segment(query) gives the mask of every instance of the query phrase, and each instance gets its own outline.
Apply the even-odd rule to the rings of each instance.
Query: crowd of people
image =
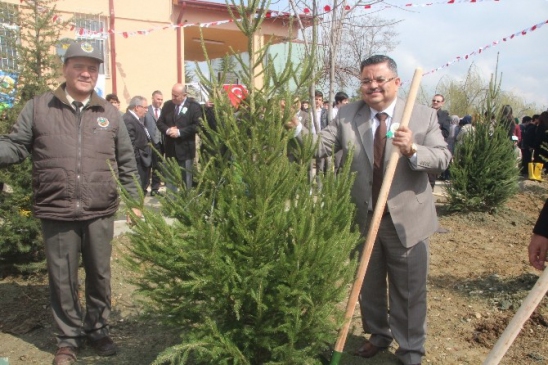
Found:
[[[87,342],[102,356],[116,355],[117,347],[109,334],[108,320],[111,310],[110,271],[114,218],[119,203],[117,185],[112,170],[132,198],[138,201],[143,193],[158,194],[160,164],[154,157],[153,148],[176,160],[181,168],[183,181],[188,189],[192,187],[192,165],[196,155],[196,135],[210,104],[203,107],[190,97],[184,85],[176,82],[171,91],[171,99],[165,102],[160,91],[153,91],[151,99],[138,95],[131,97],[126,113],[120,113],[120,101],[115,94],[102,99],[94,91],[103,57],[90,43],[73,43],[66,51],[63,67],[64,83],[57,89],[34,98],[26,103],[10,134],[0,136],[0,167],[22,162],[27,156],[32,156],[34,180],[34,215],[41,220],[48,270],[52,312],[56,329],[58,347],[53,361],[53,365],[68,365],[76,362],[78,348]],[[326,159],[339,154],[343,162],[352,149],[351,170],[357,175],[350,195],[356,207],[355,222],[364,236],[370,226],[372,213],[377,203],[387,161],[393,149],[399,152],[397,166],[359,298],[364,332],[371,334],[355,354],[370,359],[395,341],[399,344],[396,355],[404,365],[420,364],[425,353],[429,238],[439,227],[430,180],[448,169],[454,147],[474,127],[470,116],[459,118],[443,111],[444,97],[438,94],[432,99],[432,107],[415,105],[408,126],[400,125],[405,101],[397,96],[401,83],[396,62],[388,56],[374,55],[363,61],[360,66],[361,99],[350,103],[345,92],[336,93],[332,115],[328,114],[321,91],[315,93],[313,110],[307,101],[286,126],[294,131],[294,142],[301,143],[304,136],[312,136],[318,143],[315,159],[317,170],[326,169]],[[510,138],[517,137],[520,148],[528,150],[532,159],[544,153],[536,146],[546,138],[547,112],[523,121],[524,128],[515,127],[511,110],[505,114]],[[531,264],[542,270],[548,249],[546,205],[535,229],[529,252]],[[80,255],[86,274],[85,287],[86,309],[80,308],[78,271]],[[176,189],[166,181],[167,190]]]
[[[498,124],[503,125],[507,131],[509,140],[512,140],[514,145],[513,152],[522,175],[526,177],[529,175],[528,170],[529,163],[534,161],[542,165],[548,166],[548,134],[546,133],[548,129],[548,111],[543,112],[532,116],[523,116],[520,123],[518,117],[514,117],[511,105],[504,105],[500,112],[500,120],[493,119],[489,122],[493,125]],[[475,130],[474,121],[471,115],[466,115],[461,118],[457,115],[451,115],[446,111],[442,109],[445,102],[444,95],[437,94],[433,96],[431,107],[437,110],[439,125],[445,140],[452,154],[454,154],[456,146]],[[438,176],[434,175],[429,176],[432,186],[434,186],[436,179],[445,180],[450,180],[450,170],[448,169]]]

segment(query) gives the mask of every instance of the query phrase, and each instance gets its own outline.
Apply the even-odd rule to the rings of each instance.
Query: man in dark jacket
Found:
[[[446,141],[448,136],[449,136],[451,121],[448,111],[442,109],[445,101],[444,96],[440,94],[437,94],[433,96],[431,107],[437,111],[438,121],[443,136]]]
[[[449,136],[450,131],[451,119],[449,115],[448,111],[442,109],[444,104],[445,100],[444,96],[440,94],[435,94],[432,99],[431,107],[437,111],[438,123],[443,136],[446,143]],[[437,174],[428,174],[429,182],[433,190],[434,188],[437,177]],[[446,180],[449,175],[447,170],[441,174],[441,179]]]
[[[10,134],[0,136],[0,167],[21,162],[32,154],[33,169],[34,213],[41,221],[49,278],[51,305],[57,332],[57,350],[53,365],[63,365],[75,363],[77,349],[86,340],[102,356],[114,355],[117,349],[109,334],[108,320],[111,310],[110,261],[114,224],[114,215],[118,208],[117,176],[122,185],[136,200],[140,196],[133,179],[137,172],[134,154],[129,135],[118,110],[94,92],[100,65],[103,61],[101,52],[88,42],[71,44],[66,51],[63,72],[66,82],[53,92],[48,92],[27,102],[19,116]],[[86,274],[85,286],[86,310],[81,309],[78,293],[78,272],[80,253]]]
[[[148,109],[147,100],[141,96],[135,96],[130,101],[127,112],[123,115],[123,119],[126,125],[133,147],[142,191],[146,193],[146,188],[147,188],[150,176],[150,168],[152,164],[152,149],[150,145],[152,140],[149,132],[145,126],[144,121],[144,117]]]
[[[165,154],[167,158],[175,158],[181,168],[185,184],[188,189],[192,188],[193,175],[192,177],[193,161],[196,155],[196,135],[201,122],[202,114],[202,110],[201,105],[187,97],[188,93],[186,87],[182,84],[178,83],[173,86],[172,91],[172,100],[166,102],[162,108],[161,115],[157,122],[157,126],[161,133],[165,134]],[[175,189],[174,185],[170,182],[166,182],[167,188],[171,190]]]
[[[528,174],[528,165],[532,160],[533,154],[532,154],[534,147],[537,125],[538,126],[540,115],[536,114],[532,118],[528,116],[529,120],[525,123],[524,121],[525,126],[522,135],[521,147],[522,149],[522,163],[521,172],[524,176]]]

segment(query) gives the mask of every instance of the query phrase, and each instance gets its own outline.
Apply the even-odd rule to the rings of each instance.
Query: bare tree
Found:
[[[393,28],[397,21],[389,19],[384,19],[377,16],[358,16],[342,19],[337,26],[341,26],[341,35],[335,56],[334,63],[334,86],[343,89],[354,89],[358,87],[359,69],[360,62],[370,56],[377,53],[386,53],[392,51],[398,43],[395,39],[398,34]],[[320,53],[320,64],[324,66],[319,70],[322,75],[329,75],[328,68],[330,51],[323,46],[320,51],[324,50],[324,54]],[[323,35],[329,34],[330,28],[324,28],[322,34]],[[320,82],[326,82],[328,78],[324,76]]]
[[[356,90],[359,85],[359,65],[362,60],[375,53],[387,53],[394,49],[397,44],[396,38],[398,34],[392,27],[400,21],[381,18],[379,16],[368,13],[362,13],[356,7],[360,4],[350,7],[345,0],[334,0],[333,5],[329,10],[317,15],[320,19],[318,23],[318,54],[317,81],[321,88],[329,87],[329,100],[333,100],[334,89]],[[310,34],[308,30],[304,33],[306,38],[310,39]]]

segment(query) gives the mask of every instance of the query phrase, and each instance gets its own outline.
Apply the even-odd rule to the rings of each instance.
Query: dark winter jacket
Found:
[[[60,220],[86,220],[114,214],[118,207],[118,194],[115,176],[119,178],[121,183],[133,197],[138,198],[138,191],[133,179],[137,172],[133,148],[125,125],[117,109],[100,97],[93,93],[88,104],[82,110],[80,119],[65,97],[64,84],[53,92],[48,92],[27,102],[10,134],[6,136],[0,136],[0,166],[20,162],[32,152],[33,169],[34,213],[37,218]]]
[[[523,149],[530,148],[534,148],[535,139],[537,126],[535,124],[531,123],[525,127],[523,132],[522,135],[522,147]]]

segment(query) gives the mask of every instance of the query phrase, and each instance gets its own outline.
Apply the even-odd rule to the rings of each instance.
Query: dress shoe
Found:
[[[161,196],[162,194],[157,190],[153,190],[150,192],[150,196]]]
[[[117,350],[116,346],[112,339],[108,336],[106,336],[102,338],[97,340],[90,341],[90,345],[95,349],[99,356],[111,356],[116,354]]]
[[[383,350],[387,348],[388,347],[378,347],[374,345],[370,342],[366,341],[359,350],[357,350],[355,354],[358,356],[366,358],[371,358],[375,356],[378,352]]]
[[[77,361],[76,352],[76,348],[74,347],[59,347],[56,353],[52,364],[55,365],[69,365],[73,364]]]

